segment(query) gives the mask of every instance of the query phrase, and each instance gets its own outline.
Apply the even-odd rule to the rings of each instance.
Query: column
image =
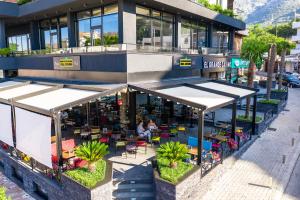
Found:
[[[203,140],[204,124],[204,112],[202,111],[201,110],[199,114],[198,129],[198,154],[197,165],[201,165],[202,161],[202,156],[203,144],[202,146]]]
[[[4,20],[0,19],[0,48],[5,48],[6,46],[6,39],[5,28],[5,24]]]
[[[181,17],[180,15],[176,15],[175,22],[175,47],[179,49],[181,48]]]
[[[76,33],[75,26],[76,16],[74,12],[69,12],[67,13],[68,29],[68,33],[69,45],[70,49],[72,47],[76,47]]]
[[[232,127],[231,134],[231,138],[235,139],[236,124],[236,120],[237,106],[237,102],[234,102],[232,106]]]
[[[257,103],[257,96],[256,94],[253,98],[253,104],[252,119],[252,134],[250,134],[250,139],[252,139],[252,135],[256,135],[256,119]]]
[[[31,49],[33,50],[37,50],[41,49],[41,41],[39,29],[39,25],[38,21],[34,21],[30,22],[30,24],[31,40],[30,38],[31,45]]]
[[[59,179],[62,173],[62,167],[63,163],[62,154],[62,139],[61,122],[61,113],[59,112],[53,115],[53,116],[55,128],[56,140],[56,147],[58,162],[58,173]]]
[[[136,96],[137,92],[129,92],[129,113],[128,111],[129,117],[130,127],[128,127],[132,130],[136,130]]]
[[[209,23],[211,24],[208,24],[207,33],[207,47],[212,47],[212,43],[213,33],[213,23]]]
[[[135,50],[136,40],[136,4],[134,1],[128,0],[120,0],[118,1],[119,7],[119,43],[122,44],[128,44],[126,48],[134,48]]]
[[[234,46],[234,40],[235,34],[235,30],[230,30],[229,33],[228,38],[229,36],[228,41],[228,48],[229,50],[233,50]]]

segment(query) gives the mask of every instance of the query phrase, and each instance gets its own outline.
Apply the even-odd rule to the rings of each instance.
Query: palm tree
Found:
[[[182,144],[179,142],[167,142],[169,143],[162,144],[157,150],[157,154],[158,158],[163,158],[167,159],[170,163],[170,168],[176,168],[177,166],[178,161],[182,161],[182,160],[187,158],[188,149],[186,145]]]
[[[277,48],[276,44],[272,44],[270,49],[269,51],[268,62],[267,85],[267,95],[266,99],[269,100],[270,100],[271,96],[272,83],[273,79],[274,66],[275,64],[277,52]]]
[[[91,141],[93,142],[88,141],[90,142],[84,143],[75,149],[75,155],[79,158],[88,162],[88,168],[90,172],[94,172],[96,169],[96,162],[102,159],[103,159],[103,157],[109,153],[108,149],[108,145],[101,143],[97,141]]]

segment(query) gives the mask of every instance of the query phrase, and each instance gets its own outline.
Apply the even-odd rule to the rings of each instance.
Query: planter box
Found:
[[[243,121],[241,120],[237,120],[237,126],[245,128],[244,129],[244,131],[250,131],[248,130],[252,131],[252,122]],[[258,123],[256,123],[255,127],[256,135],[258,135],[262,133],[265,129],[266,126],[263,120],[262,122]]]
[[[64,193],[67,196],[72,196],[72,200],[111,200],[112,198],[112,187],[113,189],[112,180],[112,162],[106,160],[107,166],[106,172],[104,180],[99,183],[94,188],[90,189],[84,186],[70,178],[64,174],[62,176],[61,182]]]
[[[177,184],[174,184],[165,180],[161,179],[157,170],[154,170],[154,179],[156,191],[156,200],[174,200],[189,199],[195,192],[195,191],[199,190],[201,178],[201,167],[197,166],[195,166],[192,170],[185,175]]]
[[[283,101],[287,101],[288,99],[288,92],[277,92],[271,91],[271,99],[277,99]]]
[[[257,111],[267,113],[265,112],[269,112],[271,109],[274,114],[279,114],[280,110],[281,111],[280,107],[280,103],[278,104],[268,104],[257,102]]]
[[[259,82],[259,86],[263,88],[266,88],[267,82],[266,80],[260,80]],[[272,88],[275,88],[276,86],[276,81],[272,81]]]

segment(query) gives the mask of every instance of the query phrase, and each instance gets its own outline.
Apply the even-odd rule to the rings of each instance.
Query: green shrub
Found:
[[[0,187],[0,200],[11,200],[11,198],[9,197],[7,197],[6,193],[6,189],[4,187]]]
[[[160,145],[160,146],[157,150],[157,154],[158,158],[162,158],[167,160],[169,163],[169,167],[174,168],[176,168],[179,161],[183,161],[182,160],[187,158],[188,149],[186,145],[179,142],[167,142],[167,143]]]
[[[279,89],[281,90],[277,89],[273,89],[275,90],[272,90],[272,92],[280,92],[278,93],[283,92],[288,92],[284,89]]]
[[[106,162],[103,160],[98,160],[100,161],[96,162],[96,168],[94,172],[90,172],[88,169],[84,168],[80,168],[72,170],[67,171],[65,174],[72,179],[89,188],[91,188],[90,189],[94,187],[100,182],[104,179],[106,171]]]
[[[178,168],[170,168],[170,161],[164,158],[161,158],[157,160],[158,168],[160,173],[160,177],[163,179],[168,181],[172,183],[177,183],[180,178],[182,177],[191,170],[193,169],[193,165],[188,163],[185,163],[181,161],[178,162],[177,167]]]
[[[21,5],[25,4],[32,1],[30,0],[17,0],[17,2],[20,6]]]
[[[1,48],[0,51],[0,56],[9,56],[11,53],[11,49],[9,48]]]
[[[280,100],[274,99],[267,100],[265,99],[263,100],[257,101],[260,103],[265,104],[278,105],[280,102]]]
[[[103,159],[103,157],[109,153],[108,149],[108,145],[101,143],[97,141],[90,141],[86,143],[84,143],[75,149],[75,155],[80,158],[88,162],[88,167],[89,171],[94,172],[96,169],[95,163],[98,161]]]
[[[221,5],[217,4],[210,4],[208,0],[199,0],[197,1],[205,7],[212,10],[224,15],[228,16],[233,17],[235,16],[233,10],[229,9],[223,9]]]
[[[252,116],[249,116],[247,119],[245,115],[238,115],[237,118],[237,120],[247,122],[252,122]],[[263,118],[259,116],[256,116],[255,123],[261,123],[263,120]]]

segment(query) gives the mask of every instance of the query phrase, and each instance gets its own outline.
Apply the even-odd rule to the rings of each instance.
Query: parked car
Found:
[[[300,74],[298,73],[293,73],[292,75],[299,79],[300,79]]]
[[[296,77],[292,75],[285,75],[287,74],[283,75],[283,85],[290,87],[300,87],[300,80]]]

